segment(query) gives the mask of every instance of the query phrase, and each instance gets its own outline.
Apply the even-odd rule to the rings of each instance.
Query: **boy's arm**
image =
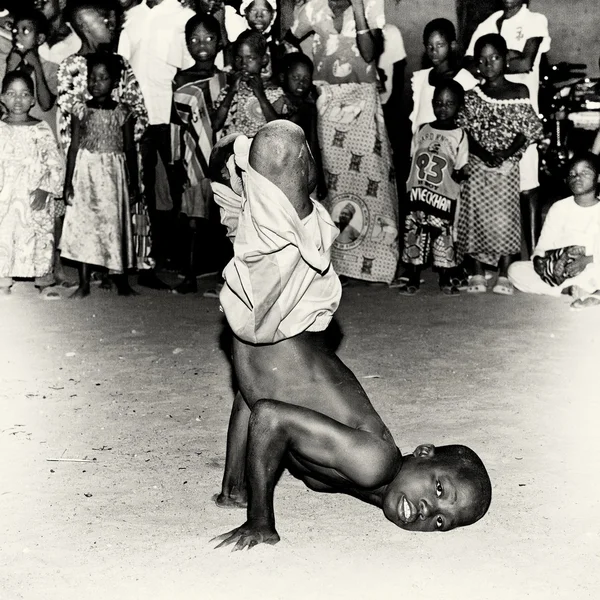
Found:
[[[316,473],[331,470],[333,476],[346,480],[339,487],[373,489],[390,481],[398,465],[398,451],[394,444],[386,441],[377,434],[351,428],[325,415],[306,408],[274,400],[260,400],[253,406],[249,424],[246,471],[248,480],[248,499],[247,520],[242,526],[215,539],[221,542],[217,548],[235,543],[234,550],[250,548],[259,543],[276,544],[279,538],[276,530],[273,503],[274,488],[279,472],[288,453],[292,453],[306,466],[314,465]]]
[[[67,159],[65,180],[63,198],[67,205],[71,205],[71,198],[73,194],[73,187],[72,182],[77,153],[79,148],[80,140],[80,131],[81,127],[79,118],[72,114],[71,125],[71,140],[67,155]]]

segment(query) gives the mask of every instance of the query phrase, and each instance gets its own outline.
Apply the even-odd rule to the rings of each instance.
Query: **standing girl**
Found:
[[[10,294],[14,277],[41,277],[47,274],[52,267],[54,238],[54,201],[52,196],[60,196],[64,177],[64,164],[51,129],[47,124],[31,117],[29,113],[35,102],[33,80],[25,73],[16,71],[4,76],[1,99],[6,113],[0,124],[0,292],[4,295]]]
[[[521,228],[519,198],[519,161],[527,146],[541,138],[542,125],[531,104],[527,87],[522,84],[509,82],[505,77],[507,46],[505,41],[499,34],[489,34],[480,38],[475,45],[475,54],[484,83],[466,94],[464,107],[459,115],[458,124],[467,131],[469,138],[469,177],[463,191],[458,224],[458,250],[473,257],[475,272],[466,291],[478,293],[487,291],[483,263],[498,267],[499,275],[492,292],[511,296],[514,290],[506,275],[512,256],[518,254],[521,248]]]
[[[120,80],[122,64],[118,57],[111,54],[87,54],[88,89],[91,99],[81,104],[73,114],[71,124],[71,142],[68,153],[64,198],[68,205],[61,244],[62,256],[79,262],[79,286],[72,297],[81,298],[90,294],[90,265],[105,267],[115,275],[115,280],[119,295],[130,295],[136,293],[130,288],[125,271],[135,266],[129,199],[139,194],[137,160],[133,139],[134,124],[130,109],[112,99],[112,92]]]

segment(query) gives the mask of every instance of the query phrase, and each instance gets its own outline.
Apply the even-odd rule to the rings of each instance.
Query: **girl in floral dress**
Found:
[[[519,195],[519,161],[528,145],[536,142],[542,135],[542,125],[531,104],[527,86],[510,82],[504,77],[508,45],[499,34],[490,34],[478,39],[475,49],[475,54],[484,83],[466,94],[464,107],[456,123],[468,132],[469,140],[469,177],[462,193],[458,225],[458,251],[474,258],[474,274],[467,289],[471,293],[485,292],[487,290],[483,264],[498,267],[498,279],[492,291],[499,294],[512,295],[514,290],[507,277],[511,257],[519,253],[521,248],[521,229]]]
[[[129,199],[138,195],[137,159],[133,139],[133,120],[128,107],[113,100],[112,92],[120,77],[121,61],[114,55],[103,53],[87,55],[88,79],[88,90],[92,98],[74,109],[71,119],[71,143],[69,148],[64,193],[67,209],[61,243],[61,252],[64,257],[79,262],[79,286],[72,298],[82,298],[90,294],[90,265],[103,267],[113,274],[120,295],[133,295],[125,272],[135,266]]]
[[[46,123],[30,117],[29,112],[34,103],[34,84],[29,75],[17,71],[6,75],[3,80],[1,100],[6,113],[0,124],[0,293],[5,296],[10,295],[14,277],[37,278],[46,275],[52,267],[54,244],[54,196],[60,196],[64,177],[64,164],[51,129]]]
[[[82,40],[82,46],[78,54],[70,56],[60,63],[58,74],[57,116],[59,140],[65,154],[70,146],[71,132],[71,117],[90,97],[87,87],[88,73],[86,55],[102,50],[112,52],[118,36],[118,19],[111,2],[87,0],[74,4],[69,17],[71,24]],[[114,101],[128,105],[134,124],[134,139],[138,146],[144,132],[148,125],[148,114],[139,84],[128,62],[123,57],[118,57],[122,64],[120,77],[112,93]],[[149,257],[151,248],[150,229],[147,209],[140,195],[131,202],[134,243],[137,263],[137,268],[147,270],[153,265]]]

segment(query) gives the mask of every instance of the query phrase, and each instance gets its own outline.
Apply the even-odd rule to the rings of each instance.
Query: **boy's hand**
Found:
[[[274,527],[264,524],[256,524],[249,520],[241,526],[231,531],[216,537],[211,540],[211,542],[216,541],[221,542],[214,548],[220,548],[235,543],[233,551],[245,549],[250,549],[258,544],[263,543],[274,545],[280,541],[280,537]]]
[[[65,183],[63,194],[63,199],[66,205],[68,206],[72,206],[72,200],[74,193],[73,187],[72,183]]]
[[[45,208],[46,204],[49,194],[47,191],[42,190],[38,188],[30,195],[31,201],[31,208],[33,211],[37,211],[41,210]]]
[[[505,160],[501,154],[501,152],[494,153],[488,153],[489,155],[485,161],[490,167],[496,168],[502,165]]]

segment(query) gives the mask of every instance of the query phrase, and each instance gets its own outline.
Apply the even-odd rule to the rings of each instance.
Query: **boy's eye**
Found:
[[[436,520],[436,527],[438,530],[443,528],[444,523],[442,517],[440,516],[438,516]]]
[[[443,492],[443,487],[439,481],[438,479],[435,484],[436,494],[438,498],[442,496]]]

